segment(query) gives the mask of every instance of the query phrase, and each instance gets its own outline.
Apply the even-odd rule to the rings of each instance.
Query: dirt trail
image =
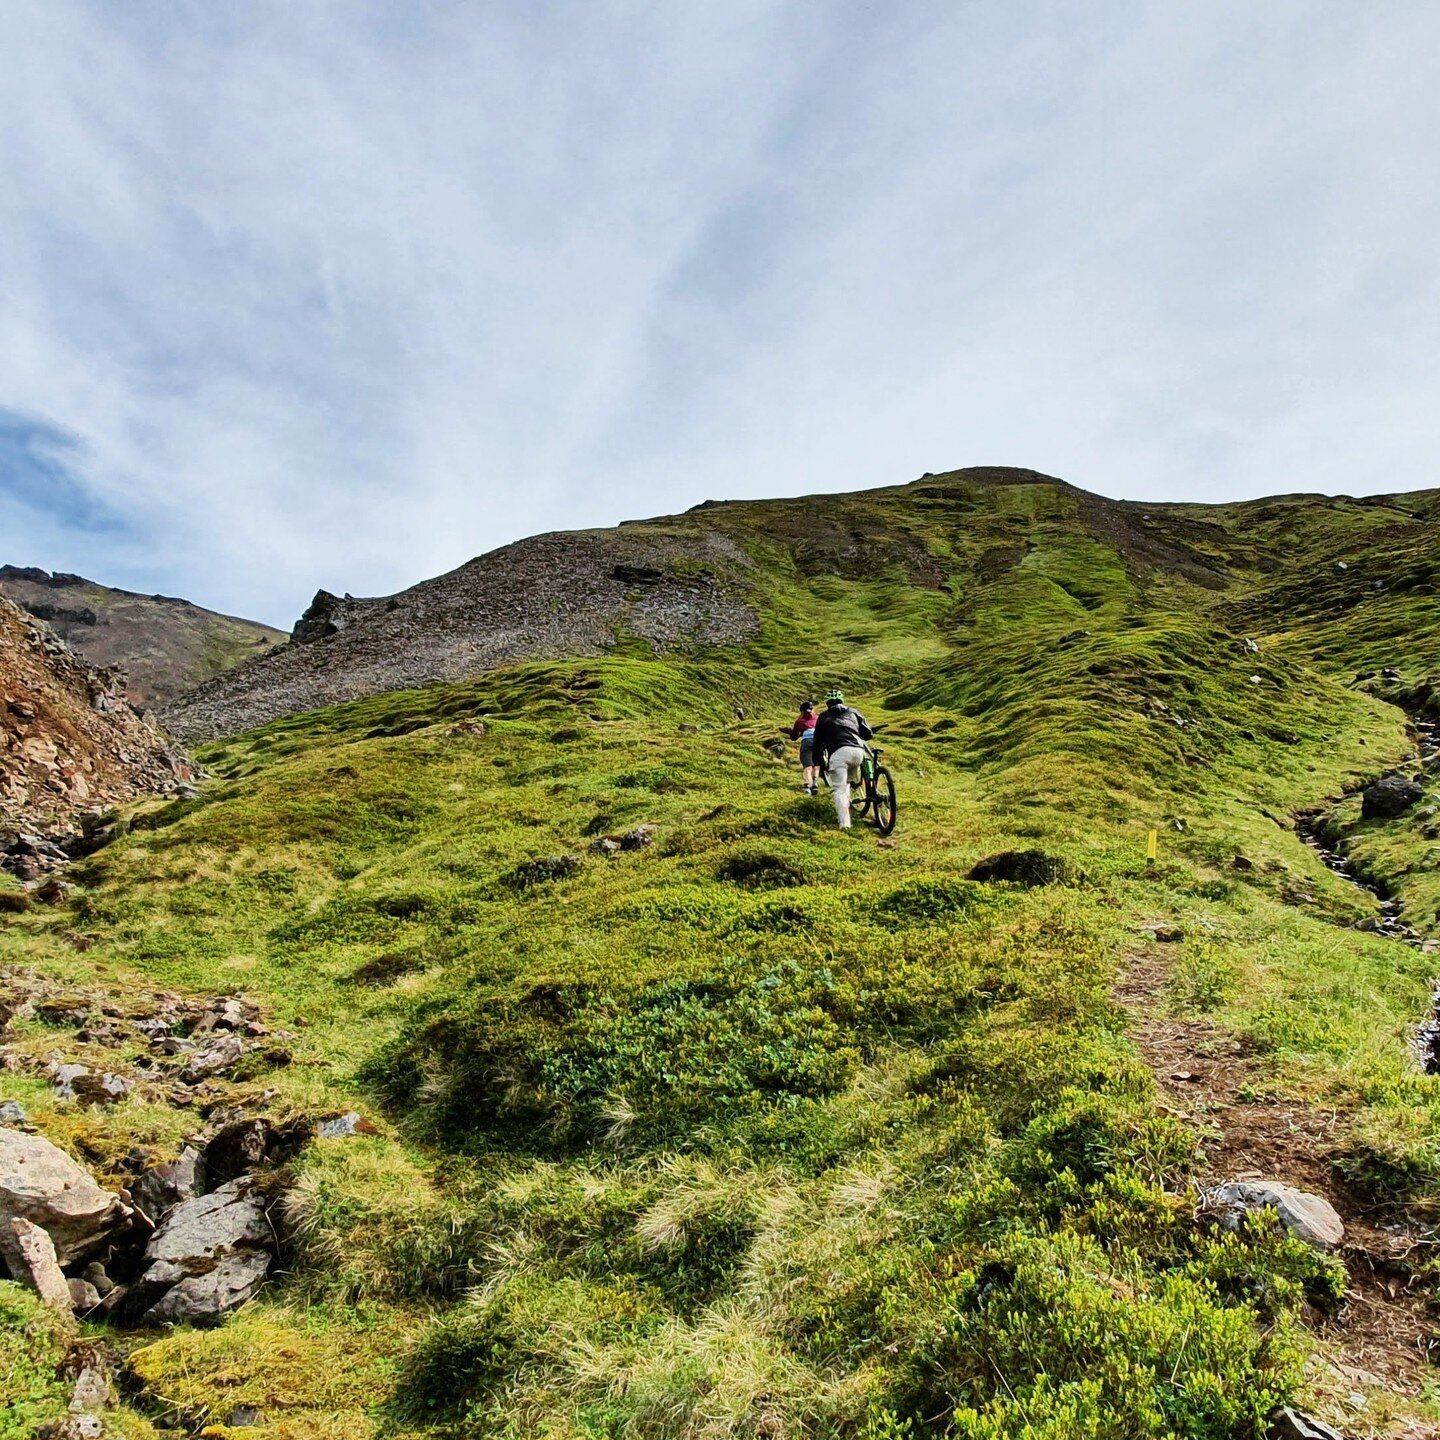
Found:
[[[1437,1345],[1431,1295],[1418,1270],[1436,1252],[1436,1241],[1416,1226],[1380,1210],[1345,1184],[1332,1163],[1343,1137],[1344,1115],[1277,1094],[1248,1041],[1207,1019],[1165,1014],[1164,999],[1170,968],[1157,954],[1142,951],[1129,958],[1114,995],[1133,1015],[1131,1033],[1160,1085],[1163,1111],[1194,1126],[1204,1137],[1203,1160],[1193,1179],[1204,1190],[1234,1179],[1275,1179],[1326,1196],[1345,1220],[1346,1236],[1341,1255],[1351,1279],[1347,1299],[1334,1317],[1310,1316],[1312,1327],[1331,1348],[1331,1364],[1316,1383],[1342,1399],[1350,1392],[1382,1388],[1413,1398],[1435,1377],[1431,1357]],[[1440,1429],[1411,1419],[1377,1428],[1373,1418],[1353,1421],[1354,1433],[1440,1440]]]

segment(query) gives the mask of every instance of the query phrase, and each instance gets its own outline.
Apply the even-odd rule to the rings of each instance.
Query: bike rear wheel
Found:
[[[882,836],[888,836],[894,829],[897,817],[897,806],[894,782],[892,777],[887,769],[880,767],[876,771],[872,781],[873,797],[873,818],[877,828]]]
[[[851,798],[851,812],[861,817],[867,816],[871,808],[873,797],[872,781],[862,770],[858,779],[852,781]]]

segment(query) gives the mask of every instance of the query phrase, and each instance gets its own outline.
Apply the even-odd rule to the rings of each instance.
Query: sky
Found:
[[[852,491],[975,463],[1029,466],[1112,496],[1215,501],[1297,490],[1357,494],[1440,486],[1440,85],[1440,8],[1430,0],[1025,0],[725,0],[718,4],[608,0],[0,0],[0,556],[289,626],[317,588],[384,595],[524,535],[676,512],[703,500]]]

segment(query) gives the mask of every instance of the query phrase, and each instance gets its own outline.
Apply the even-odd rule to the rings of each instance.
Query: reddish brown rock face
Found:
[[[161,705],[237,662],[284,643],[285,633],[259,623],[210,611],[179,598],[131,592],[98,584],[82,576],[0,564],[0,593],[49,626],[88,664],[113,673],[116,689],[140,709]]]
[[[0,827],[47,829],[70,824],[81,810],[128,800],[141,793],[169,789],[189,774],[183,758],[115,692],[110,675],[87,666],[47,628],[0,598]]]

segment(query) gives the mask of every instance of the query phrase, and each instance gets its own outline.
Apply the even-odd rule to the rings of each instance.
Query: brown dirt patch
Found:
[[[1195,1182],[1205,1190],[1231,1179],[1273,1178],[1326,1196],[1345,1220],[1346,1238],[1341,1255],[1351,1278],[1347,1300],[1335,1317],[1312,1316],[1313,1328],[1332,1348],[1333,1363],[1321,1388],[1337,1391],[1385,1388],[1412,1398],[1437,1375],[1430,1362],[1436,1329],[1431,1290],[1417,1273],[1422,1258],[1436,1246],[1421,1228],[1381,1210],[1345,1184],[1333,1167],[1333,1156],[1344,1136],[1347,1116],[1280,1093],[1248,1041],[1208,1019],[1164,1014],[1163,994],[1169,975],[1167,963],[1151,952],[1131,956],[1113,993],[1133,1014],[1131,1033],[1160,1085],[1163,1111],[1194,1126],[1205,1138]],[[1436,1440],[1440,1429],[1406,1418],[1403,1429],[1371,1429],[1368,1433]]]

